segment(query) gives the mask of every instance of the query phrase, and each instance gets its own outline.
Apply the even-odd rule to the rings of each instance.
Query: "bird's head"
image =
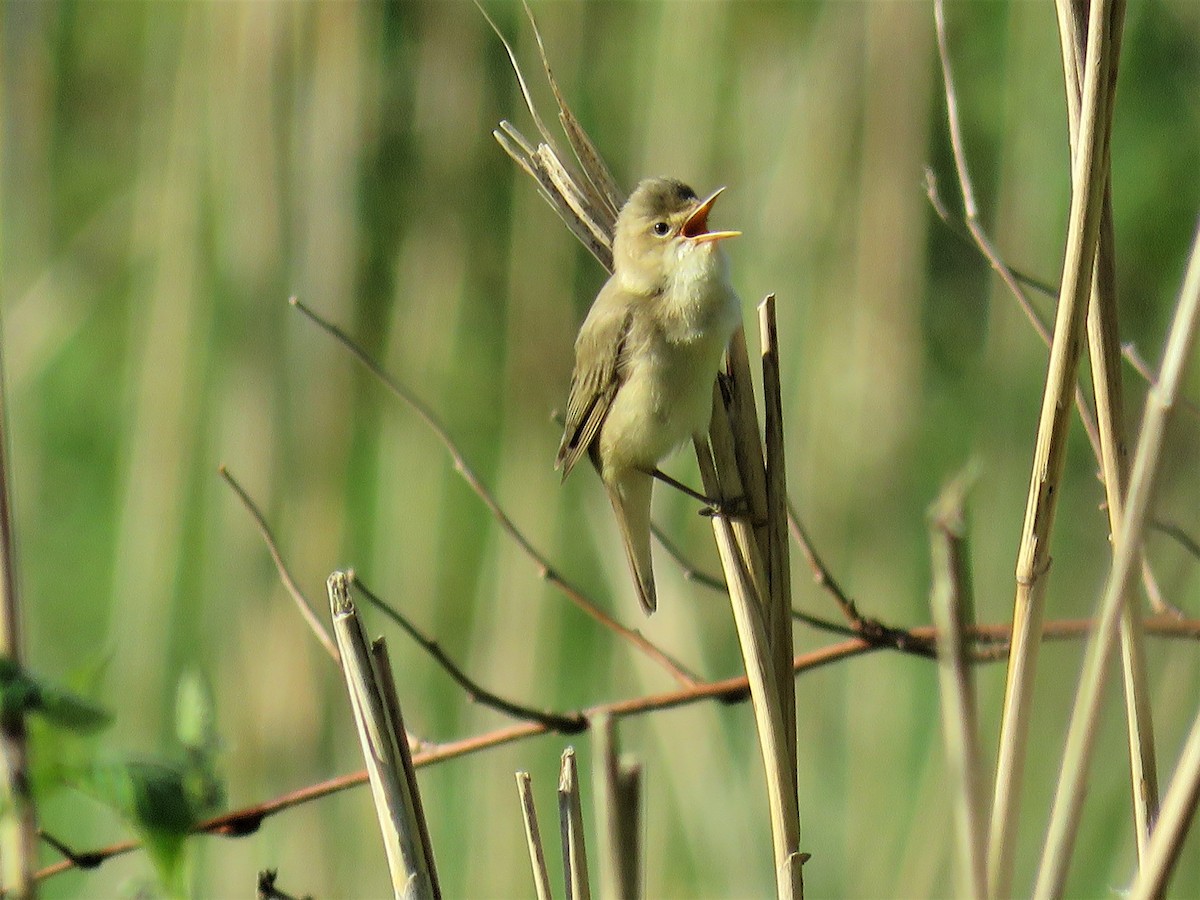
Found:
[[[701,271],[719,265],[716,249],[720,241],[741,234],[736,231],[710,231],[708,224],[709,213],[723,187],[701,201],[690,187],[676,180],[665,178],[650,178],[639,183],[623,207],[617,219],[614,246],[614,271],[626,287],[639,293],[654,294],[661,292],[682,270]]]

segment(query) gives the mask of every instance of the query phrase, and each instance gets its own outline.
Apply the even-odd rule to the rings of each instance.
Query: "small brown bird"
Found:
[[[555,463],[565,479],[584,452],[588,453],[600,474],[615,513],[642,606],[648,615],[657,608],[650,544],[650,511],[653,480],[659,462],[693,435],[707,435],[710,423],[713,385],[725,347],[741,320],[741,304],[728,279],[727,262],[719,242],[741,232],[708,230],[708,215],[722,188],[701,201],[691,188],[673,179],[655,178],[640,182],[617,217],[614,245],[613,273],[599,293],[583,323],[575,345],[576,359],[567,409],[565,430]]]

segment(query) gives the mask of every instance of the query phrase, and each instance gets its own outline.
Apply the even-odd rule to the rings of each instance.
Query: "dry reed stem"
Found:
[[[1050,561],[1050,542],[1065,459],[1069,410],[1076,380],[1083,326],[1091,287],[1104,185],[1107,181],[1108,136],[1112,119],[1113,17],[1114,0],[1094,0],[1091,11],[1078,148],[1074,155],[1070,214],[1059,301],[1017,565],[1013,639],[1007,676],[990,834],[989,863],[989,894],[1000,897],[1010,893],[1019,801],[1027,743],[1031,701],[1044,611],[1044,595]]]
[[[593,779],[597,810],[597,830],[600,842],[599,851],[601,896],[623,900],[636,900],[642,896],[643,849],[642,842],[642,766],[635,760],[621,754],[617,729],[617,718],[602,713],[594,719],[595,738],[593,757]]]
[[[1096,615],[1096,629],[1089,640],[1064,753],[1064,758],[1034,896],[1045,897],[1062,895],[1083,802],[1107,668],[1130,577],[1137,564],[1139,548],[1156,483],[1166,427],[1175,406],[1186,365],[1190,360],[1200,323],[1200,233],[1198,229],[1171,330],[1168,337],[1159,379],[1148,395],[1133,464],[1123,521],[1116,543],[1112,566]]]
[[[1161,811],[1145,852],[1141,857],[1141,867],[1129,894],[1132,900],[1148,900],[1164,896],[1169,879],[1183,847],[1200,798],[1200,712],[1194,720],[1182,754],[1162,803]]]
[[[749,571],[750,564],[743,552],[744,541],[740,541],[729,518],[718,516],[713,518],[713,527],[724,570],[750,691],[766,778],[776,870],[776,888],[778,897],[803,897],[801,866],[796,862],[799,844],[799,819],[795,783],[795,744],[785,745],[787,731],[767,633],[763,619],[763,604]],[[696,450],[706,494],[726,503],[742,494],[735,460],[727,458],[720,464],[715,463],[708,447],[697,440]],[[714,389],[713,446],[719,444],[715,437],[729,426],[719,390]],[[732,455],[732,443],[729,439],[723,453]]]
[[[941,638],[938,643],[939,675],[943,728],[947,757],[955,777],[955,801],[958,823],[956,831],[959,857],[960,893],[981,900],[987,897],[985,792],[978,732],[977,699],[966,632],[973,623],[974,606],[965,536],[964,509],[965,495],[973,476],[966,472],[949,482],[929,512],[932,569],[931,610]]]
[[[803,897],[796,767],[796,736],[794,686],[790,672],[791,648],[790,585],[772,581],[767,562],[771,557],[771,522],[781,526],[786,517],[786,484],[782,469],[769,475],[765,467],[763,445],[758,425],[744,332],[739,328],[730,343],[725,374],[716,387],[710,436],[712,457],[699,444],[696,448],[706,492],[727,507],[740,496],[749,510],[749,518],[714,518],[713,525],[726,577],[744,661],[749,676],[767,782],[778,890],[779,897]],[[774,363],[775,347],[764,343],[767,369]],[[774,491],[774,511],[768,503],[769,478],[778,478]],[[786,547],[778,550],[786,560]]]
[[[788,537],[788,503],[780,365],[775,295],[770,293],[758,307],[764,403],[764,446],[766,486],[766,552],[769,593],[767,621],[786,730],[785,736],[791,755],[790,763],[793,779],[797,779],[797,731],[794,680],[790,671],[793,653],[791,576]],[[794,780],[791,791],[796,794],[799,784]]]
[[[413,740],[406,729],[393,675],[393,670],[386,640],[380,636],[371,642],[371,657],[395,744],[399,749],[401,769],[406,785],[406,796],[411,806],[411,817],[417,830],[415,837],[418,848],[424,852],[424,864],[438,896],[440,891],[432,843],[415,773],[412,757]],[[418,882],[415,877],[410,879],[410,888]],[[352,581],[352,573],[347,573]]]
[[[526,3],[524,7],[537,43],[544,70],[558,106],[561,123],[583,172],[582,178],[577,178],[564,164],[553,138],[539,114],[513,49],[505,37],[480,4],[475,3],[504,46],[527,108],[542,139],[536,146],[523,137],[511,123],[502,120],[493,136],[509,156],[537,183],[540,193],[571,231],[608,271],[612,271],[612,239],[617,213],[625,199],[589,138],[567,106],[554,78],[536,22]]]
[[[328,578],[328,591],[335,632],[388,861],[395,897],[436,900],[441,896],[429,838],[399,708],[390,668],[380,666],[387,661],[386,649],[372,651],[350,594],[350,579],[344,572],[335,572]]]
[[[1100,460],[1111,536],[1119,534],[1128,466],[1128,448],[1125,437],[1116,292],[1114,232],[1112,215],[1111,176],[1105,182],[1094,274],[1086,327],[1101,451]],[[1158,784],[1150,698],[1138,604],[1125,604],[1121,619],[1121,654],[1135,824],[1135,837],[1139,858],[1144,854],[1158,806]],[[1069,0],[1057,0],[1068,110],[1070,144],[1074,155],[1078,142],[1084,46],[1082,6]],[[1116,81],[1121,33],[1119,25],[1114,29],[1112,83]],[[1113,15],[1124,15],[1118,6]]]
[[[38,841],[37,811],[31,787],[28,738],[23,708],[5,712],[0,718],[0,778],[2,785],[3,807],[0,811],[0,873],[5,890],[19,898],[34,897],[36,893],[34,874],[37,859]],[[3,375],[3,357],[0,353],[0,655],[18,667],[23,664],[24,654],[21,607],[16,568],[16,552],[8,453],[9,444],[7,387]]]
[[[537,900],[552,900],[552,895],[543,846],[539,828],[531,783],[531,777],[528,772],[518,771],[515,775],[532,872]]]
[[[935,3],[935,15],[951,145],[964,208],[962,222],[966,227],[965,234],[958,229],[956,221],[942,200],[934,173],[927,166],[925,174],[927,196],[939,218],[957,234],[977,249],[1005,284],[1044,345],[1049,349],[1051,342],[1050,331],[1020,285],[1025,284],[1057,300],[1058,293],[1054,288],[1011,268],[1002,257],[980,222],[973,184],[966,158],[958,111],[957,96],[952,73],[942,2]],[[1104,466],[1099,425],[1085,398],[1083,388],[1077,383],[1074,390],[1074,402],[1090,446],[1102,471]],[[1164,600],[1148,560],[1143,558],[1141,576],[1145,592],[1154,612],[1182,615],[1176,608]],[[1154,378],[1132,344],[1122,345],[1121,353],[1148,384]],[[1200,415],[1200,407],[1185,398],[1182,402],[1191,413]],[[1071,140],[1075,142],[1077,129],[1073,126]],[[1078,101],[1076,95],[1069,92],[1068,96]],[[1109,204],[1106,186],[1106,211]],[[1089,324],[1091,320],[1091,309],[1089,305]]]
[[[559,797],[560,823],[566,894],[567,900],[590,900],[590,886],[579,780],[574,748],[568,747],[562,755],[558,793]]]

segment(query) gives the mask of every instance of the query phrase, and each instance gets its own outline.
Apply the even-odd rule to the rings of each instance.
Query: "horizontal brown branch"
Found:
[[[748,698],[748,682],[744,675],[684,688],[604,703],[565,715],[582,719],[589,725],[600,714],[622,717],[648,714],[710,700],[736,704]],[[367,782],[366,770],[349,773],[198,823],[193,832],[228,837],[240,837],[255,833],[267,817]],[[418,769],[554,731],[541,722],[520,722],[451,742],[429,746],[413,755],[413,763]],[[67,857],[37,872],[38,882],[74,868],[95,868],[106,860],[139,849],[140,843],[132,839],[87,852],[73,852],[57,839],[47,840]],[[792,664],[797,675],[849,658],[891,648],[856,637],[796,656]],[[1169,615],[1156,615],[1143,621],[1146,634],[1157,638],[1200,640],[1200,619],[1178,619]],[[975,657],[981,663],[1006,655],[1010,624],[978,625],[966,631],[966,636],[989,645],[986,653]],[[1047,622],[1043,637],[1047,640],[1066,640],[1084,637],[1093,625],[1089,619]],[[906,632],[918,640],[936,643],[938,631],[932,626],[917,626]]]

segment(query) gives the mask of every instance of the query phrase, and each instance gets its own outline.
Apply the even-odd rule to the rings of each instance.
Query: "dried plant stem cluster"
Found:
[[[963,867],[972,896],[1007,896],[1012,892],[1014,853],[1038,648],[1044,635],[1045,592],[1050,566],[1053,523],[1059,497],[1072,400],[1083,418],[1103,476],[1114,559],[1086,655],[1046,841],[1034,892],[1038,897],[1063,895],[1081,810],[1109,659],[1119,630],[1129,740],[1134,829],[1140,865],[1138,883],[1163,884],[1165,856],[1148,857],[1155,830],[1159,806],[1153,730],[1143,648],[1144,629],[1134,603],[1126,601],[1133,573],[1140,572],[1154,600],[1154,581],[1141,549],[1167,418],[1175,406],[1179,381],[1195,342],[1200,238],[1198,234],[1158,380],[1153,378],[1130,478],[1123,417],[1113,244],[1109,148],[1124,9],[1124,0],[1095,0],[1089,5],[1060,0],[1057,4],[1068,106],[1072,180],[1071,207],[1055,327],[1049,338],[1050,358],[1017,566],[1017,584],[1003,718],[991,816],[985,885],[975,843],[968,848]],[[1027,311],[1030,307],[1011,272],[1001,261],[980,227],[965,158],[950,67],[943,2],[937,0],[936,17],[955,162],[963,192],[967,224],[973,238]],[[1076,371],[1085,337],[1091,365],[1095,420],[1091,421]],[[978,834],[973,780],[964,779],[963,829]],[[1194,776],[1181,763],[1171,794],[1190,791],[1195,810]],[[972,762],[948,730],[948,743],[964,768]]]

